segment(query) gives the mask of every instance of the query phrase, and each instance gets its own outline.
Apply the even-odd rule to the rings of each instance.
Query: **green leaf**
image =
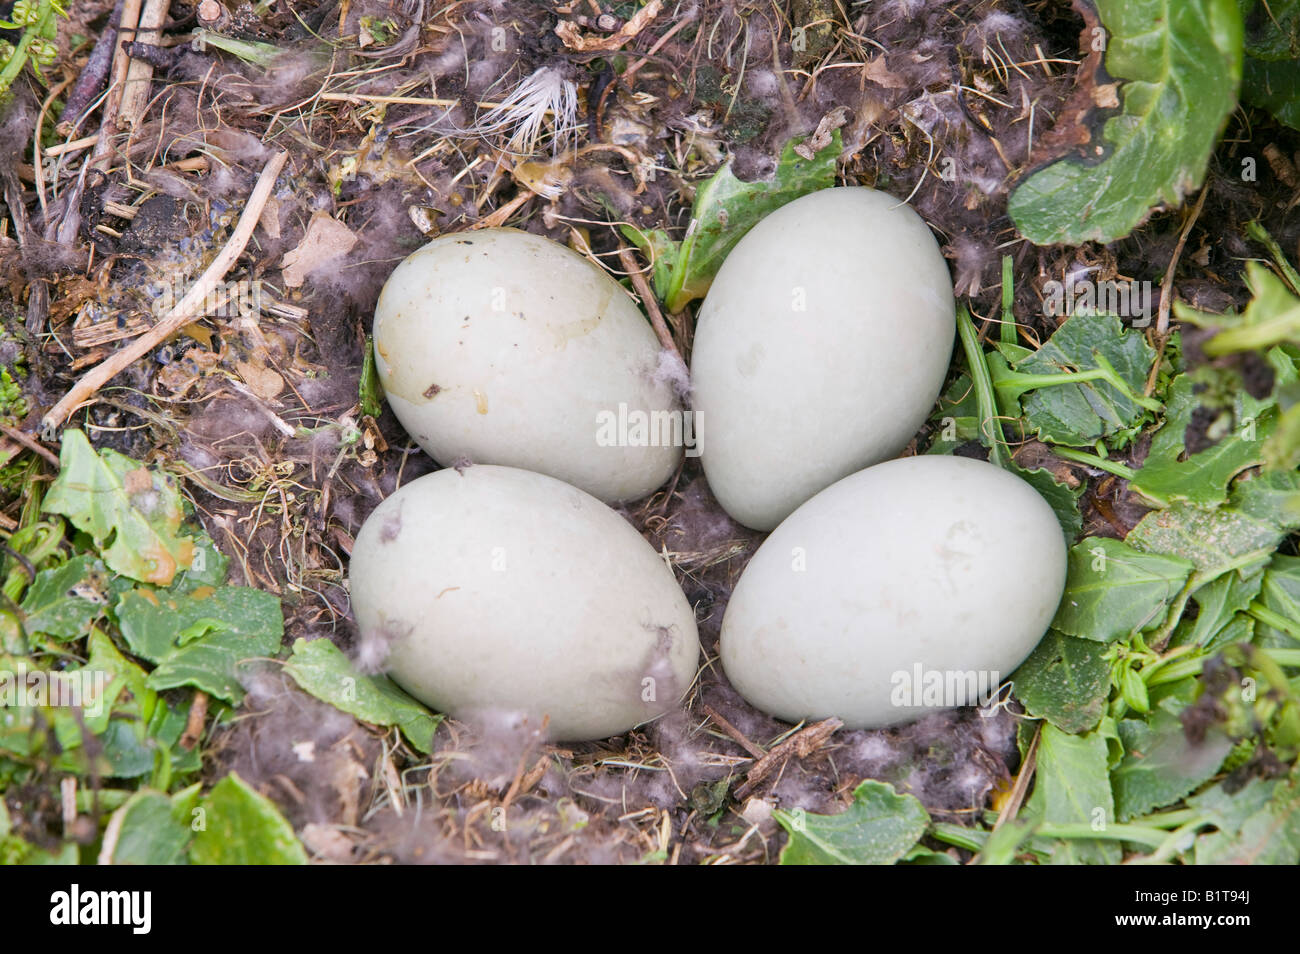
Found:
[[[1003,412],[1018,417],[1022,407],[1027,422],[1044,441],[1071,446],[1089,446],[1141,422],[1145,409],[1104,379],[1029,388],[1001,370],[1006,366],[990,355],[990,368]],[[1133,395],[1140,395],[1156,354],[1140,332],[1124,327],[1116,315],[1076,315],[1068,318],[1038,350],[1015,364],[1015,371],[1023,375],[1054,375],[1062,372],[1095,371],[1108,362]]]
[[[241,662],[248,659],[271,656],[279,650],[284,628],[279,600],[272,594],[246,587],[222,587],[218,589],[200,588],[189,594],[137,588],[123,594],[116,611],[123,637],[133,653],[158,665],[147,681],[156,690],[191,684],[215,697],[234,703],[242,699],[243,689],[237,673]]]
[[[120,811],[124,812],[119,835],[109,863],[116,865],[175,865],[187,863],[186,850],[191,834],[189,830],[176,816],[172,800],[163,793],[147,790],[140,790],[132,795]]]
[[[375,418],[380,417],[384,406],[384,393],[380,382],[374,357],[373,340],[372,336],[366,335],[362,370],[359,383],[359,401],[362,414]]]
[[[1300,862],[1300,769],[1293,768],[1289,778],[1268,781],[1252,780],[1245,789],[1230,796],[1222,791],[1222,783],[1190,801],[1214,819],[1219,831],[1198,836],[1195,847],[1196,864],[1227,865],[1258,864],[1293,866]]]
[[[91,535],[109,569],[138,581],[168,585],[179,570],[189,567],[195,558],[192,539],[178,535],[183,516],[182,499],[171,477],[147,469],[134,460],[109,449],[97,454],[82,432],[72,429],[64,432],[60,458],[60,473],[43,502],[44,511],[64,515],[79,529]]]
[[[1268,61],[1247,57],[1243,65],[1242,100],[1248,105],[1265,110],[1270,113],[1280,122],[1294,129],[1300,129],[1300,64],[1294,61]]]
[[[308,863],[306,853],[291,827],[271,801],[253,789],[233,771],[220,780],[199,805],[200,813],[193,825],[197,826],[190,849],[190,860],[194,865],[296,865]]]
[[[828,816],[779,810],[774,815],[790,836],[779,857],[782,865],[807,864],[882,865],[894,864],[906,855],[924,834],[931,820],[919,800],[910,795],[900,795],[887,783],[867,779],[854,791],[854,801],[845,812]]]
[[[1198,589],[1193,598],[1198,606],[1195,620],[1183,620],[1171,640],[1171,646],[1189,645],[1207,647],[1217,644],[1219,636],[1239,612],[1245,610],[1259,592],[1264,579],[1264,562],[1260,561],[1225,574]]]
[[[29,635],[40,633],[62,641],[85,636],[90,624],[104,612],[107,602],[107,578],[104,564],[92,554],[75,557],[56,567],[38,572],[20,604],[25,615],[24,626]]]
[[[1210,510],[1182,504],[1147,514],[1126,537],[1126,543],[1149,554],[1162,554],[1191,561],[1197,569],[1189,585],[1193,590],[1226,572],[1268,558],[1289,530],[1300,526],[1300,476],[1292,473],[1263,472],[1248,480],[1239,480],[1229,497],[1229,505]]]
[[[1300,0],[1238,0],[1238,4],[1245,26],[1244,35],[1246,55],[1264,60],[1292,60],[1300,57]]]
[[[1053,626],[1064,633],[1102,642],[1111,642],[1163,621],[1169,606],[1182,591],[1193,569],[1193,563],[1179,554],[1143,553],[1119,541],[1090,536],[1070,549],[1067,583]]]
[[[837,159],[843,147],[838,129],[833,135],[831,143],[816,153],[810,162],[794,151],[803,138],[791,139],[784,148],[772,179],[744,183],[733,174],[731,159],[697,190],[687,235],[676,252],[663,298],[670,312],[677,313],[692,300],[703,297],[725,258],[745,234],[769,213],[799,197],[834,185]],[[663,241],[650,237],[651,244],[658,241],[657,252],[664,253]]]
[[[1260,635],[1259,645],[1272,647],[1293,648],[1298,644],[1296,633],[1300,633],[1300,558],[1278,554],[1274,556],[1267,569],[1263,574],[1257,592],[1259,605],[1282,619],[1277,623],[1288,628],[1278,629],[1263,620],[1258,623]]]
[[[1148,455],[1130,486],[1134,490],[1153,500],[1190,503],[1202,506],[1216,506],[1227,499],[1229,483],[1242,471],[1262,463],[1263,443],[1276,421],[1276,411],[1267,408],[1257,419],[1247,405],[1248,395],[1238,395],[1236,413],[1237,428],[1210,447],[1185,458],[1185,433],[1200,403],[1194,394],[1192,379],[1184,373],[1173,381],[1165,421],[1153,437]]]
[[[1165,698],[1148,719],[1124,719],[1119,722],[1118,731],[1125,750],[1124,758],[1112,774],[1116,812],[1121,821],[1149,813],[1153,809],[1173,804],[1214,776],[1233,745],[1232,740],[1217,727],[1211,727],[1200,745],[1189,741],[1177,714],[1183,703]]]
[[[662,300],[667,296],[671,278],[677,262],[681,246],[662,230],[656,229],[646,231],[629,224],[620,225],[620,230],[624,236],[636,246],[651,265],[653,289],[656,295]]]
[[[1071,156],[1057,160],[1029,176],[1010,194],[1008,211],[1023,235],[1036,244],[1081,244],[1087,241],[1109,242],[1126,236],[1158,205],[1176,206],[1202,183],[1208,160],[1228,115],[1233,111],[1242,70],[1243,26],[1235,0],[1096,0],[1096,8],[1109,36],[1104,60],[1106,73],[1120,81],[1121,112],[1106,119],[1099,140],[1091,144],[1086,158]]]
[[[433,734],[441,718],[431,713],[386,677],[358,674],[340,650],[327,639],[305,640],[300,638],[295,641],[292,654],[284,669],[304,691],[366,723],[384,726],[398,726],[413,747],[426,755],[432,751]]]
[[[1114,808],[1107,768],[1107,749],[1105,739],[1095,733],[1084,736],[1072,735],[1049,724],[1042,727],[1033,792],[1026,806],[1026,819],[1055,824],[1089,824],[1102,830],[1114,820]],[[1036,839],[1034,847],[1040,850],[1050,850],[1052,864],[1112,864],[1121,861],[1119,844],[1104,840],[1070,839],[1052,844],[1045,839]]]
[[[1050,630],[1034,651],[1011,677],[1015,694],[1032,716],[1045,719],[1064,732],[1077,734],[1095,728],[1100,720],[1109,691],[1109,667],[1101,644]]]

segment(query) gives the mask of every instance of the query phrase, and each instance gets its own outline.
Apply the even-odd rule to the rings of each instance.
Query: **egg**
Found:
[[[694,680],[699,646],[693,610],[665,562],[623,517],[589,494],[553,478],[515,468],[481,465],[439,471],[412,481],[383,501],[361,526],[351,557],[350,590],[354,615],[363,638],[388,647],[387,671],[397,684],[430,707],[466,719],[514,715],[559,741],[593,740],[621,733],[674,707]]]
[[[398,264],[381,291],[374,318],[374,351],[379,380],[399,421],[429,455],[443,466],[461,460],[518,467],[558,477],[610,503],[646,497],[672,475],[682,457],[682,413],[671,385],[655,377],[660,355],[659,342],[644,316],[620,285],[586,258],[551,240],[514,229],[503,228],[442,235]]]
[[[805,501],[840,478],[900,453],[919,429],[938,396],[950,362],[955,332],[955,304],[952,282],[940,248],[921,218],[896,198],[867,188],[830,188],[793,201],[769,215],[740,240],[721,267],[699,311],[692,361],[693,406],[701,435],[700,456],[710,487],[722,506],[738,523],[769,531]]]
[[[885,462],[838,481],[799,508],[764,541],[743,572],[724,614],[719,651],[728,680],[752,705],[790,722],[838,716],[850,728],[877,728],[908,721],[936,709],[987,702],[1047,631],[1065,587],[1067,553],[1064,535],[1051,507],[1028,483],[995,465],[964,458],[926,455]]]

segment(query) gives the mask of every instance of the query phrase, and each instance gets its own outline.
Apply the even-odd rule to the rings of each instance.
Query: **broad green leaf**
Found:
[[[1036,244],[1081,244],[1087,241],[1109,242],[1126,236],[1158,205],[1176,206],[1203,182],[1207,162],[1229,113],[1234,109],[1242,70],[1243,22],[1235,0],[1096,0],[1096,9],[1107,32],[1104,72],[1120,82],[1121,111],[1106,119],[1099,138],[1089,144],[1086,156],[1064,157],[1031,174],[1010,194],[1008,211],[1023,235]]]
[[[1280,122],[1295,129],[1300,129],[1300,64],[1295,61],[1268,61],[1247,57],[1243,65],[1242,100],[1248,105],[1265,110],[1270,113]]]
[[[1266,781],[1254,779],[1241,791],[1229,796],[1221,790],[1221,783],[1190,802],[1211,816],[1220,830],[1196,838],[1195,859],[1198,865],[1240,865],[1244,864],[1295,865],[1300,862],[1300,770],[1293,768],[1289,778]]]
[[[1230,570],[1241,568],[1268,558],[1289,530],[1300,526],[1300,475],[1282,472],[1263,472],[1247,480],[1240,480],[1231,492],[1228,505],[1211,510],[1182,504],[1147,514],[1126,537],[1126,543],[1148,554],[1161,554],[1190,561],[1197,567],[1189,586],[1194,590]]]
[[[192,832],[176,817],[172,799],[158,791],[142,790],[135,793],[121,809],[124,813],[118,838],[110,862],[115,865],[170,865],[187,864],[186,849]]]
[[[147,681],[154,690],[191,685],[228,702],[238,702],[244,694],[237,672],[242,661],[274,655],[279,649],[284,630],[279,600],[271,594],[247,587],[199,588],[187,594],[140,587],[123,594],[116,611],[122,634],[132,652],[158,665]]]
[[[884,865],[894,864],[906,855],[924,834],[929,824],[929,816],[919,800],[910,795],[900,795],[887,783],[867,779],[854,791],[854,800],[847,810],[835,815],[822,815],[778,810],[774,816],[790,836],[779,857],[782,865],[807,864]]]
[[[1243,67],[1242,100],[1247,104],[1268,110],[1280,121],[1294,128],[1300,128],[1300,0],[1238,0],[1245,24],[1245,47],[1246,57]]]
[[[109,449],[97,453],[81,431],[71,429],[64,432],[60,458],[60,473],[43,501],[44,511],[64,515],[79,529],[91,535],[109,569],[138,581],[165,585],[170,584],[178,571],[190,566],[195,556],[192,539],[178,535],[183,516],[182,499],[171,477],[147,469],[134,460]]]
[[[108,581],[104,564],[92,555],[80,555],[56,567],[38,572],[23,598],[21,607],[25,615],[24,627],[28,634],[42,633],[55,639],[68,640],[85,636],[91,623],[105,611],[107,602],[106,590]]]
[[[1110,642],[1163,621],[1169,606],[1182,591],[1193,569],[1193,563],[1179,554],[1166,555],[1155,552],[1141,552],[1119,541],[1091,536],[1081,541],[1070,550],[1067,586],[1052,626],[1064,633],[1102,642]]]
[[[752,227],[774,210],[802,196],[834,185],[836,162],[842,149],[840,134],[837,129],[830,143],[808,160],[797,154],[794,149],[803,140],[794,138],[784,147],[772,179],[745,183],[733,174],[731,159],[697,190],[687,235],[676,252],[663,299],[669,310],[676,313],[691,301],[704,296],[726,256]],[[658,254],[664,254],[663,240],[651,235],[648,239]]]
[[[1138,424],[1145,412],[1142,407],[1107,381],[1064,382],[1050,386],[1027,387],[1024,381],[1006,373],[1006,363],[997,355],[990,355],[989,368],[1003,413],[1018,417],[1022,411],[1029,425],[1046,442],[1071,446],[1087,446]],[[1140,395],[1156,355],[1140,333],[1124,327],[1115,315],[1076,315],[1068,318],[1038,350],[1015,364],[1014,371],[1022,375],[1054,375],[1063,372],[1091,372],[1102,367],[1101,360],[1108,362],[1133,395]]]
[[[433,734],[441,717],[435,716],[386,677],[358,674],[340,650],[327,639],[305,640],[300,638],[294,642],[292,655],[285,665],[285,670],[303,690],[366,723],[385,726],[398,726],[414,748],[426,754],[432,751]]]
[[[1077,638],[1051,629],[1034,651],[1011,677],[1015,694],[1032,716],[1044,719],[1065,732],[1077,734],[1095,728],[1099,721],[1109,692],[1109,666],[1104,657],[1104,647],[1096,641]]]
[[[1130,483],[1132,489],[1156,501],[1183,502],[1209,507],[1218,505],[1227,499],[1229,482],[1243,471],[1262,462],[1264,442],[1276,421],[1276,411],[1270,408],[1262,411],[1258,419],[1247,406],[1248,395],[1238,395],[1236,414],[1237,428],[1208,448],[1190,456],[1185,456],[1185,433],[1200,403],[1194,393],[1192,380],[1186,373],[1174,379],[1164,423],[1152,438],[1149,452],[1138,474]]]
[[[1048,724],[1043,726],[1039,744],[1033,791],[1025,810],[1027,820],[1057,824],[1090,824],[1100,831],[1114,821],[1114,808],[1107,768],[1106,741],[1098,734],[1072,735]],[[1119,845],[1111,841],[1076,839],[1063,840],[1054,844],[1045,839],[1035,839],[1035,849],[1050,851],[1052,864],[1117,864],[1121,858]]]
[[[198,806],[201,812],[191,827],[196,827],[189,853],[192,864],[207,865],[298,865],[307,863],[306,853],[291,827],[271,801],[253,789],[233,771],[221,779]]]
[[[1182,703],[1171,698],[1156,706],[1148,719],[1124,719],[1119,722],[1119,735],[1125,750],[1124,758],[1112,774],[1116,813],[1121,821],[1146,814],[1155,809],[1173,804],[1215,775],[1234,744],[1218,727],[1211,727],[1198,745],[1190,742],[1178,717]]]
[[[1237,0],[1244,23],[1245,52],[1248,56],[1266,60],[1292,60],[1300,58],[1300,0]]]

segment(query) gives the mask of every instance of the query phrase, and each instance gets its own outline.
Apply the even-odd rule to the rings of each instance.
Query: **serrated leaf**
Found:
[[[703,297],[726,256],[752,227],[774,210],[802,196],[834,185],[837,159],[842,149],[840,133],[836,129],[830,143],[807,160],[794,151],[803,138],[792,139],[785,145],[772,179],[745,182],[734,176],[731,159],[697,190],[688,234],[676,252],[663,299],[670,312],[677,313],[692,300]]]
[[[1070,549],[1066,588],[1053,623],[1055,628],[1066,634],[1103,642],[1111,642],[1163,621],[1169,605],[1182,591],[1193,569],[1193,563],[1179,554],[1144,553],[1113,539],[1090,537],[1081,541]]]
[[[55,639],[68,640],[85,636],[91,623],[106,610],[108,580],[104,564],[93,555],[76,556],[57,567],[37,572],[20,605],[24,613],[24,628],[29,635],[40,633]]]
[[[364,722],[384,726],[398,726],[413,747],[426,754],[432,751],[433,734],[441,718],[431,713],[386,677],[359,674],[340,650],[327,639],[305,640],[300,638],[294,642],[292,655],[285,665],[285,670],[304,691]]]
[[[1027,820],[1057,824],[1085,824],[1104,826],[1114,821],[1114,808],[1107,768],[1107,750],[1105,741],[1099,734],[1073,735],[1048,724],[1043,726],[1039,744],[1033,791],[1025,810]],[[1111,841],[1079,839],[1068,839],[1053,844],[1046,839],[1035,839],[1034,848],[1050,852],[1051,864],[1117,864],[1121,857],[1119,845]]]
[[[65,515],[77,528],[91,535],[109,569],[138,581],[166,585],[172,582],[178,570],[190,566],[194,558],[193,540],[179,534],[183,514],[182,499],[171,476],[148,470],[135,461],[108,448],[97,454],[83,433],[72,428],[64,432],[60,457],[60,472],[42,503],[44,511]]]
[[[1148,813],[1154,809],[1173,804],[1214,776],[1233,745],[1232,740],[1217,727],[1210,727],[1203,741],[1198,744],[1190,742],[1177,715],[1183,704],[1175,699],[1165,699],[1154,709],[1148,720],[1124,719],[1119,722],[1118,731],[1125,750],[1124,758],[1111,774],[1117,816],[1122,821]]]
[[[194,834],[189,854],[192,863],[203,865],[298,865],[307,863],[307,855],[292,828],[272,802],[249,786],[238,774],[232,772],[221,779],[199,805],[201,814],[194,824],[202,824]]]
[[[1236,419],[1239,423],[1237,428],[1208,448],[1184,458],[1186,430],[1200,404],[1194,393],[1192,379],[1184,373],[1174,380],[1168,401],[1165,422],[1153,436],[1148,454],[1130,487],[1150,499],[1167,502],[1185,502],[1207,507],[1218,505],[1227,499],[1229,483],[1244,470],[1262,463],[1264,443],[1276,421],[1276,410],[1265,409],[1257,420],[1244,405],[1248,396],[1238,395]]]
[[[1121,112],[1106,119],[1099,140],[1090,144],[1089,158],[1064,157],[1031,174],[1010,194],[1008,212],[1024,236],[1037,245],[1109,242],[1126,236],[1158,205],[1176,206],[1203,182],[1207,163],[1225,121],[1234,108],[1242,70],[1243,32],[1241,15],[1234,0],[1094,0],[1108,35],[1104,62],[1106,74],[1120,81]]]
[[[1032,716],[1046,720],[1064,732],[1077,734],[1097,727],[1109,692],[1109,665],[1104,657],[1104,647],[1100,643],[1050,630],[1033,652],[1011,677],[1015,694]]]
[[[1003,412],[1017,417],[1022,411],[1028,423],[1044,441],[1070,446],[1090,446],[1100,439],[1137,425],[1145,413],[1143,408],[1106,381],[1071,382],[1029,390],[1002,371],[1004,364],[990,356],[989,367]],[[1111,315],[1076,315],[1068,318],[1038,350],[1015,364],[1014,370],[1023,374],[1048,375],[1076,371],[1092,371],[1101,367],[1099,356],[1110,364],[1133,394],[1140,395],[1156,355],[1140,333],[1123,326],[1118,317]]]
[[[898,794],[890,784],[873,780],[861,782],[854,793],[854,800],[847,810],[835,815],[819,815],[778,810],[774,816],[790,836],[779,857],[782,865],[809,864],[890,865],[903,858],[925,833],[930,821],[928,813],[914,796]]]

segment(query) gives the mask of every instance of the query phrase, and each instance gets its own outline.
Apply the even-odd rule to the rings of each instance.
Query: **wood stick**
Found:
[[[653,328],[663,348],[670,351],[685,368],[685,362],[660,309],[658,302],[631,250],[620,243],[619,254],[620,261],[642,301],[649,316]]]
[[[130,58],[118,114],[119,125],[134,128],[143,116],[148,104],[154,69],[152,64],[141,58]],[[144,5],[139,17],[138,30],[133,41],[156,46],[161,38],[161,31],[171,0],[144,0]]]
[[[120,23],[116,36],[110,81],[101,116],[99,137],[89,162],[96,168],[105,168],[117,123],[118,114],[131,59],[125,50],[124,38],[134,39],[139,22],[142,0],[124,0]]]
[[[246,247],[288,156],[286,151],[274,155],[264,168],[247,201],[229,241],[184,297],[148,331],[85,374],[73,387],[43,418],[41,424],[42,434],[51,435],[69,418],[73,411],[125,368],[195,319],[201,312],[208,296],[224,278]]]

